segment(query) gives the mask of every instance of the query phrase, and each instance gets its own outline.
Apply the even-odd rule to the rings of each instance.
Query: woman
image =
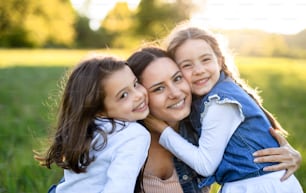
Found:
[[[151,115],[166,122],[178,132],[183,131],[182,127],[189,127],[188,121],[184,120],[189,114],[190,110],[191,98],[190,89],[177,66],[163,50],[153,47],[151,48],[145,48],[137,52],[128,58],[127,62],[143,86],[147,89],[149,98],[149,106]],[[194,171],[178,160],[169,152],[159,145],[159,134],[152,130],[153,125],[145,125],[151,131],[151,144],[149,150],[148,159],[144,168],[143,179],[143,188],[146,193],[181,192],[209,192],[208,187],[201,189],[198,188],[198,181],[201,180],[201,176],[196,175]],[[258,152],[258,156],[264,156],[256,158],[262,162],[281,162],[280,164],[273,166],[272,170],[276,170],[287,169],[287,173],[292,174],[299,166],[301,159],[300,154],[290,147],[285,140],[278,136],[277,139],[280,140],[282,147],[274,149],[269,149]],[[188,129],[189,133],[180,133],[191,142],[196,144],[197,139],[192,129]]]

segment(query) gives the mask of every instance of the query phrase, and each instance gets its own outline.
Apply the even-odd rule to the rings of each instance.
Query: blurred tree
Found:
[[[34,0],[9,0],[9,1],[0,1],[0,14],[1,18],[0,23],[0,46],[5,47],[41,47],[47,44],[50,46],[54,45],[69,46],[73,43],[74,37],[74,31],[73,26],[75,18],[75,13],[69,0],[42,0],[38,1]]]
[[[174,1],[166,0],[141,0],[136,15],[136,32],[138,35],[146,37],[152,40],[160,38],[164,36],[179,22],[183,20],[189,19],[191,11],[192,11],[193,7],[191,0],[178,0]]]
[[[291,47],[295,47],[300,48],[306,50],[306,29],[303,30],[298,33],[294,35],[288,35],[285,37],[287,42],[288,42],[290,48]]]
[[[112,47],[121,48],[129,48],[133,47],[138,44],[139,40],[137,40],[134,33],[135,27],[134,17],[135,13],[131,10],[129,8],[127,2],[118,2],[112,10],[110,11],[102,22],[102,29],[104,29],[108,32],[111,33],[114,38],[111,45]]]
[[[89,19],[87,17],[83,16],[79,16],[75,25],[76,37],[75,46],[79,48],[103,48],[110,47],[114,37],[113,36],[112,34],[103,28],[102,27],[95,31],[91,30],[88,24],[89,23]]]
[[[228,40],[229,44],[229,48],[234,52],[240,55],[262,56],[275,57],[285,57],[302,58],[306,58],[306,29],[297,34],[293,35],[286,35],[271,33],[266,32],[258,30],[217,30],[226,36]]]
[[[102,23],[102,26],[107,30],[113,33],[117,33],[124,32],[128,31],[133,25],[133,17],[132,19],[133,13],[132,14],[131,10],[129,10],[127,2],[118,2],[113,9],[109,12],[105,18]]]
[[[284,37],[282,35],[278,34],[270,34],[268,35],[267,35],[265,39],[264,39],[262,44],[265,49],[263,54],[267,55],[268,56],[288,56],[288,46],[286,42]]]

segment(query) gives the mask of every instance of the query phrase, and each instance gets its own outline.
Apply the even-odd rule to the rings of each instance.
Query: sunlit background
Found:
[[[306,57],[306,0],[230,0],[129,0],[125,1],[117,0],[42,0],[38,1],[32,0],[23,0],[24,4],[19,2],[22,0],[12,0],[8,1],[1,1],[0,6],[1,13],[0,28],[0,48],[40,48],[91,49],[95,48],[132,49],[139,47],[142,43],[163,39],[175,25],[185,20],[191,20],[194,24],[204,27],[221,34],[227,39],[230,48],[241,55],[289,57],[302,58]]]
[[[102,53],[115,55],[126,58],[144,43],[159,40],[166,36],[177,23],[189,19],[197,25],[208,28],[224,37],[230,50],[234,55],[235,61],[243,78],[253,87],[259,89],[264,102],[264,106],[274,114],[289,133],[288,140],[293,147],[299,151],[304,158],[296,175],[306,191],[306,127],[306,14],[306,0],[130,0],[126,1],[112,0],[0,0],[0,165],[0,193],[15,193],[19,192],[34,193],[46,192],[50,185],[56,183],[63,175],[62,170],[55,166],[50,170],[41,167],[33,158],[33,151],[42,149],[47,145],[46,141],[55,122],[56,110],[62,77],[65,73],[68,67],[75,65],[87,54],[94,51]],[[211,193],[219,192],[216,183],[212,188]]]
[[[250,0],[193,0],[189,3],[196,5],[195,11],[191,13],[190,19],[196,23],[202,25],[206,25],[212,28],[231,29],[258,29],[270,32],[286,34],[295,34],[305,29],[306,27],[306,1],[302,0],[256,0],[258,1]],[[73,7],[81,13],[86,14],[90,19],[91,28],[95,30],[99,28],[101,20],[103,20],[109,11],[114,8],[117,2],[121,0],[114,0],[110,1],[104,0],[92,0],[85,9],[86,0],[71,0]],[[130,9],[136,9],[139,4],[140,0],[126,0]]]

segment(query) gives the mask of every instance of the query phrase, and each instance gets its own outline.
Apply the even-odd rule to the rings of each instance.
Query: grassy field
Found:
[[[58,85],[60,78],[68,67],[79,61],[89,50],[0,50],[0,139],[1,143],[0,148],[0,193],[37,193],[46,192],[49,186],[58,181],[63,172],[55,167],[51,170],[40,167],[33,158],[32,149],[41,149],[45,144],[45,140],[49,133],[49,129],[50,123],[54,121],[54,116],[50,112],[50,107],[54,106],[53,99],[57,97]],[[236,61],[240,70],[242,77],[246,78],[250,85],[259,89],[264,100],[264,106],[272,112],[290,133],[288,140],[296,149],[300,151],[304,158],[306,155],[306,142],[304,138],[306,133],[306,60],[300,60],[280,58],[260,58],[238,57]],[[296,174],[304,189],[306,190],[306,164],[305,159]],[[99,52],[112,53],[119,55],[125,58],[129,53],[126,51],[98,50]]]

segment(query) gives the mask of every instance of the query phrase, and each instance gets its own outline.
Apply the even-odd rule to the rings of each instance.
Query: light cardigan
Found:
[[[135,122],[122,122],[118,121],[116,124],[116,130],[107,136],[107,144],[105,148],[99,151],[91,150],[90,155],[94,155],[95,159],[87,168],[87,172],[78,174],[70,170],[64,170],[64,174],[65,182],[59,184],[56,189],[56,193],[125,193],[133,193],[134,191],[135,183],[140,170],[144,163],[147,156],[150,143],[150,134],[143,126]],[[106,119],[99,119],[94,122],[102,129],[106,131],[110,131],[112,127],[111,123]],[[103,141],[102,136],[97,132],[92,142],[98,142],[100,145]]]

